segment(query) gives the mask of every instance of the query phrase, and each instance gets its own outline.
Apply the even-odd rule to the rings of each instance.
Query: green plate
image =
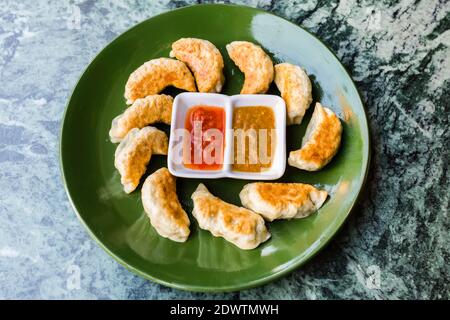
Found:
[[[68,104],[64,118],[61,137],[61,161],[63,177],[68,195],[80,219],[94,239],[113,257],[128,269],[148,279],[175,288],[198,291],[231,291],[257,286],[281,276],[301,265],[319,251],[332,238],[349,214],[360,192],[367,173],[369,158],[369,140],[367,120],[362,102],[351,78],[333,53],[315,37],[295,24],[269,13],[248,7],[220,5],[198,5],[167,12],[142,22],[121,35],[100,52],[88,67],[77,84]],[[218,47],[224,57],[226,82],[223,93],[232,95],[239,93],[244,78],[230,60],[225,49],[226,44],[235,40],[248,40],[262,45],[276,63],[285,61],[300,65],[306,69],[313,82],[314,101],[318,101],[334,110],[343,121],[344,129],[342,146],[336,157],[321,171],[314,173],[306,172],[289,166],[280,181],[310,183],[328,190],[331,195],[319,212],[305,219],[270,223],[271,239],[254,250],[245,251],[200,229],[191,214],[191,235],[186,243],[177,243],[158,236],[144,213],[140,198],[140,188],[130,195],[123,193],[118,173],[114,168],[113,157],[116,146],[109,142],[108,132],[113,118],[125,110],[124,86],[130,73],[147,60],[160,57],[168,57],[171,43],[181,37],[195,37],[209,40]],[[211,192],[226,201],[240,205],[238,193],[248,181],[227,179],[205,180],[181,179],[177,180],[178,197],[189,215],[192,210],[191,194],[199,182],[204,182]],[[290,126],[287,130],[287,145],[288,151],[299,147],[313,108],[311,106],[301,126]],[[166,157],[156,156],[151,159],[147,174],[166,164]],[[269,93],[278,94],[273,84]],[[176,90],[168,90],[172,94],[177,94]],[[160,125],[166,132],[170,128]]]

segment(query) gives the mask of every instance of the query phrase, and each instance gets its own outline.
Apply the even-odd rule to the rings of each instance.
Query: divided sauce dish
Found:
[[[286,165],[286,109],[284,100],[278,96],[272,95],[257,94],[252,95],[242,94],[231,96],[212,93],[194,93],[186,92],[176,96],[173,103],[168,155],[168,168],[171,174],[178,177],[207,179],[227,177],[238,179],[261,180],[272,180],[280,178],[284,173]],[[233,116],[239,108],[269,108],[273,117],[273,128],[271,136],[273,140],[270,161],[262,170],[253,172],[237,170],[232,164],[236,162],[234,153],[235,147],[235,142],[233,126]],[[206,167],[200,170],[189,168],[183,161],[183,147],[191,143],[190,137],[186,130],[186,125],[189,119],[191,109],[199,106],[204,107],[216,107],[223,108],[224,115],[222,166],[214,170],[210,170]]]

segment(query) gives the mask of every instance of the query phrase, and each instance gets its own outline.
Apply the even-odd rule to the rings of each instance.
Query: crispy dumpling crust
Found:
[[[316,103],[315,109],[313,115],[307,128],[306,133],[302,141],[302,145],[301,149],[295,151],[291,151],[288,160],[289,165],[308,171],[316,171],[328,164],[337,152],[340,146],[342,131],[342,125],[339,119],[334,112],[318,103]]]
[[[195,92],[196,90],[194,78],[186,65],[181,61],[168,58],[158,58],[146,62],[133,72],[126,83],[124,96],[127,101],[126,104],[131,104],[137,99],[160,93],[163,89],[169,86],[173,86],[186,91]]]
[[[186,213],[181,206],[176,193],[176,182],[175,177],[170,174],[167,168],[161,168],[147,177],[142,187],[141,196],[144,209],[148,216],[152,225],[161,236],[179,242],[186,242],[190,232],[189,228],[190,222]]]
[[[298,66],[288,63],[283,63],[275,65],[275,78],[274,80],[282,96],[286,103],[287,114],[287,124],[300,124],[306,111],[309,107],[312,101],[312,88],[310,80],[308,76],[304,70]]]
[[[172,44],[172,51],[170,52],[170,56],[182,61],[188,66],[193,73],[196,81],[197,87],[199,92],[220,92],[222,88],[225,78],[223,74],[223,69],[224,65],[222,56],[219,50],[210,42],[206,40],[193,38],[181,38]]]
[[[121,183],[123,184],[125,193],[131,193],[137,187],[142,176],[145,172],[148,164],[153,154],[167,155],[168,147],[168,139],[165,133],[153,127],[145,127],[141,129],[134,128],[128,132],[128,133],[118,146],[115,152],[115,165],[121,176]]]
[[[305,218],[320,208],[327,198],[327,192],[318,189],[308,184],[296,183],[251,183],[244,186],[240,194],[241,203],[247,208],[262,215],[266,220],[271,221],[278,219]]]
[[[148,125],[160,122],[170,125],[171,121],[173,98],[168,95],[151,95],[141,99],[138,99],[122,114],[113,119],[111,128],[109,134],[111,142],[116,143],[121,141],[132,128],[142,128]]]
[[[270,238],[270,234],[265,225],[264,220],[261,216],[247,209],[230,204],[225,202],[211,194],[203,184],[199,184],[196,190],[191,196],[194,206],[192,213],[199,223],[200,228],[210,231],[215,237],[222,237],[242,249],[251,249],[255,248],[261,243]]]
[[[274,77],[274,70],[272,61],[260,46],[246,41],[235,41],[225,46],[230,57],[233,61],[244,74],[245,78],[244,84],[240,94],[255,94],[268,92],[267,91]]]

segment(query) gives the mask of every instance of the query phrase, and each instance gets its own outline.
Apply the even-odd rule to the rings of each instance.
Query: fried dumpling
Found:
[[[143,98],[149,95],[157,94],[165,88],[169,86],[173,86],[183,90],[194,92],[196,90],[194,78],[186,65],[181,61],[168,58],[158,58],[146,62],[133,72],[126,83],[124,96],[127,101],[126,104],[132,104],[136,99]]]
[[[168,147],[168,137],[164,132],[152,127],[145,127],[141,129],[134,128],[128,132],[128,133],[118,146],[115,152],[115,165],[121,176],[121,183],[123,184],[125,193],[131,193],[137,187],[142,176],[145,172],[148,164],[153,154],[167,155]]]
[[[224,83],[225,78],[223,74],[223,70],[224,64],[222,56],[219,50],[209,41],[195,38],[181,38],[172,44],[172,51],[170,52],[170,56],[182,61],[188,66],[193,73],[196,81],[198,92],[220,92]]]
[[[309,107],[312,101],[312,88],[310,80],[308,76],[304,70],[298,66],[288,63],[283,63],[275,65],[275,77],[274,81],[282,96],[286,103],[287,124],[300,124],[306,111]]]
[[[137,99],[125,112],[113,119],[111,128],[109,134],[111,142],[116,143],[121,141],[132,128],[142,128],[148,125],[160,122],[170,125],[171,121],[173,98],[168,95],[151,95],[144,98]]]
[[[235,41],[225,46],[230,57],[233,61],[244,74],[245,78],[244,84],[240,94],[252,94],[265,93],[269,88],[270,84],[273,80],[274,76],[274,70],[272,60],[264,51],[260,46],[246,41]]]
[[[161,168],[147,177],[142,187],[141,196],[144,209],[148,216],[152,225],[161,236],[179,242],[183,242],[187,240],[190,232],[189,228],[190,222],[186,213],[181,206],[176,193],[176,182],[175,177],[170,174],[167,168]]]
[[[230,204],[225,202],[211,194],[203,184],[199,184],[196,190],[191,196],[194,206],[192,213],[197,220],[201,229],[207,230],[217,237],[221,237],[242,249],[251,249],[255,248],[261,243],[270,238],[270,234],[265,225],[264,219],[259,215],[247,209]]]
[[[302,145],[301,149],[295,151],[291,151],[288,160],[289,165],[308,171],[317,171],[329,163],[338,150],[340,145],[342,132],[342,125],[339,119],[334,112],[318,103],[317,102],[311,119],[307,127],[305,135],[302,141]]]
[[[258,182],[245,185],[239,195],[243,206],[253,211],[262,215],[266,220],[271,221],[278,219],[305,218],[320,208],[327,198],[327,192],[318,189],[308,184],[296,183],[260,183]]]

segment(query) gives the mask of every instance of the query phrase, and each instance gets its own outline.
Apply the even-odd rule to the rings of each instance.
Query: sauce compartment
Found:
[[[232,112],[231,128],[233,128],[233,116],[238,112],[244,108],[252,108],[252,111],[256,111],[255,108],[260,107],[269,108],[273,112],[274,130],[274,141],[271,142],[275,144],[272,152],[270,166],[262,166],[262,171],[252,171],[252,165],[246,166],[249,171],[240,170],[239,165],[234,165],[230,166],[230,171],[228,177],[241,179],[260,180],[272,180],[280,178],[284,173],[286,165],[286,108],[284,100],[281,97],[273,95],[258,94],[246,95],[246,94],[230,96]],[[247,120],[254,121],[249,127],[258,127],[257,122],[264,123],[257,115],[249,116]],[[230,152],[230,161],[234,162],[234,136]]]
[[[275,117],[273,110],[269,107],[265,106],[245,106],[243,107],[234,107],[233,112],[233,121],[232,121],[234,137],[233,138],[233,157],[232,170],[242,172],[259,172],[264,171],[272,166],[274,151],[276,144]]]
[[[197,170],[218,170],[222,169],[224,161],[225,129],[225,121],[226,113],[224,108],[217,106],[200,105],[190,107],[187,111],[185,119],[185,129],[190,132],[190,145],[183,145],[191,148],[184,153],[184,159],[183,163],[186,168]]]
[[[184,161],[183,151],[186,146],[183,145],[187,140],[182,131],[186,134],[186,119],[189,115],[189,111],[192,107],[199,106],[222,107],[225,112],[225,131],[231,126],[231,103],[228,96],[220,94],[204,93],[186,93],[176,95],[173,103],[168,155],[167,161],[168,169],[173,176],[192,178],[218,178],[225,177],[226,173],[229,169],[229,164],[227,164],[228,154],[228,138],[225,133],[224,148],[224,154],[223,156],[224,162],[220,169],[210,170],[206,168],[199,170],[186,167]]]
[[[283,99],[277,96],[260,94],[254,95],[237,95],[231,96],[209,93],[196,93],[186,92],[176,96],[173,103],[168,155],[168,169],[174,176],[205,179],[227,177],[239,179],[262,180],[276,180],[284,174],[286,163],[286,144],[285,140],[286,124],[286,107]],[[224,115],[223,158],[223,164],[218,166],[202,165],[185,165],[183,158],[183,151],[187,144],[192,142],[190,134],[191,127],[190,118],[194,109],[203,107],[211,111],[215,108],[223,108]],[[237,115],[244,121],[248,120],[255,123],[246,123],[258,129],[271,121],[246,112],[245,108],[249,108],[254,112],[258,113],[262,111],[273,115],[274,134],[271,143],[275,143],[273,150],[270,164],[261,166],[261,171],[254,166],[237,165],[233,164],[235,159],[235,138],[233,130],[233,116]],[[214,124],[207,124],[205,128],[218,126]],[[242,125],[245,129],[248,125]]]

